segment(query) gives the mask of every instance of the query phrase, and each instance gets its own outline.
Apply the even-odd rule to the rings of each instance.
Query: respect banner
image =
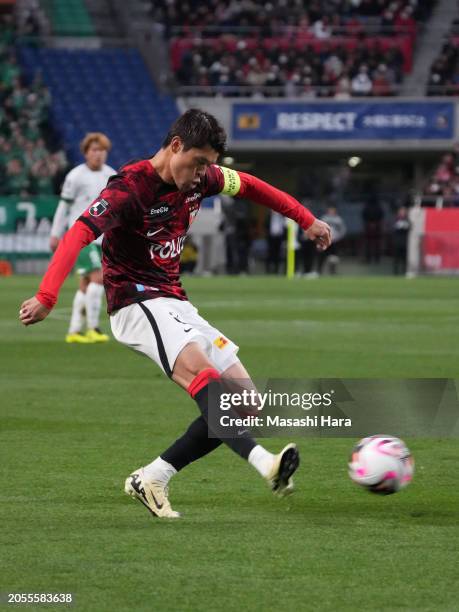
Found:
[[[232,110],[232,136],[234,140],[410,140],[453,139],[455,132],[455,106],[453,102],[341,102],[313,102],[306,101],[291,103],[234,103]]]

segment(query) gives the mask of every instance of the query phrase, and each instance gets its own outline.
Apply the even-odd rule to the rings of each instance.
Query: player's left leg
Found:
[[[103,284],[102,269],[95,269],[90,272],[89,277],[90,280],[86,294],[87,322],[88,331],[87,332],[87,336],[96,342],[105,342],[109,340],[109,336],[101,332],[100,327],[100,315],[102,304],[102,300],[104,292]]]
[[[79,287],[74,296],[72,304],[72,310],[69,329],[65,339],[66,343],[87,343],[91,342],[82,331],[85,323],[86,299],[86,293],[89,280],[84,276],[80,276],[79,283]]]

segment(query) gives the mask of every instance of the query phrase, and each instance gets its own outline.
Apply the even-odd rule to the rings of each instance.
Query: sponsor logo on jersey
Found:
[[[108,207],[109,207],[109,204],[106,200],[102,199],[93,204],[89,209],[89,214],[94,217],[98,217],[105,213]]]
[[[150,253],[151,259],[169,260],[174,258],[179,255],[183,249],[186,236],[181,236],[159,244],[152,244],[149,249]]]
[[[200,198],[201,198],[202,194],[199,192],[197,192],[192,195],[187,197],[185,200],[185,204],[188,203],[193,202]]]
[[[221,336],[219,336],[219,337],[215,339],[213,343],[217,348],[222,349],[227,345],[229,341],[225,337]]]
[[[150,211],[150,216],[152,216],[156,218],[165,214],[169,211],[170,207],[166,204],[162,203],[161,204],[158,208],[151,208]]]
[[[135,284],[137,291],[142,292],[143,292],[146,290],[155,291],[159,291],[159,289],[154,287],[148,286],[146,286],[142,284]]]

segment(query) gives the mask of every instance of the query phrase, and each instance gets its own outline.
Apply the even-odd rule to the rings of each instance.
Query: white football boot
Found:
[[[292,493],[294,489],[294,485],[292,476],[299,466],[300,461],[298,449],[294,443],[290,443],[278,454],[274,456],[274,461],[272,469],[270,473],[266,478],[273,493],[281,497],[286,496]]]
[[[138,500],[156,517],[165,518],[179,518],[181,513],[172,510],[168,497],[168,487],[159,482],[153,481],[148,481],[145,477],[144,470],[142,467],[129,475],[125,482],[125,493]]]

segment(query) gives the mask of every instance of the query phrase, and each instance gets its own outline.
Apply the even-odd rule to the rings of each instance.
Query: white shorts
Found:
[[[197,309],[188,301],[179,300],[172,298],[162,297],[128,305],[110,315],[111,328],[114,336],[118,341],[150,358],[170,377],[176,360],[182,349],[190,342],[195,342],[199,343],[213,365],[221,373],[238,361],[237,353],[240,348],[199,315]]]

